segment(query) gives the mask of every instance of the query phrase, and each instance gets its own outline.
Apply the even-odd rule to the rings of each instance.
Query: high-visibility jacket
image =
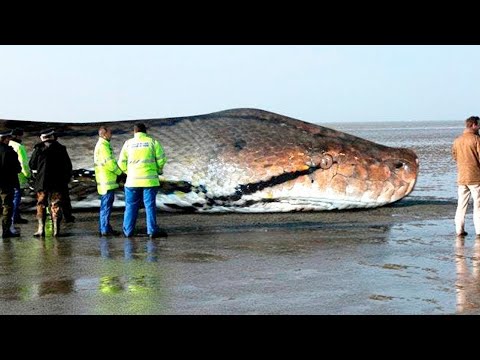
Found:
[[[20,187],[25,188],[28,183],[28,179],[31,177],[31,173],[29,165],[29,160],[27,154],[26,149],[24,145],[13,140],[9,140],[9,144],[15,151],[17,153],[19,162],[21,166],[21,171],[18,175]]]
[[[152,187],[159,186],[159,175],[162,174],[163,167],[167,160],[163,148],[159,142],[146,134],[147,133],[137,132],[132,139],[127,140],[124,144],[120,153],[118,162],[119,168],[127,174],[126,187]]]
[[[118,166],[116,161],[109,141],[100,137],[95,147],[94,154],[94,163],[95,177],[97,185],[97,190],[100,195],[106,194],[108,190],[117,189],[119,186],[116,181],[118,175],[122,174],[122,170]]]

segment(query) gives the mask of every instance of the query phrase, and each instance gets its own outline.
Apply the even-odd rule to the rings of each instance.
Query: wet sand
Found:
[[[456,205],[454,201],[408,197],[398,203],[378,209],[308,213],[252,214],[181,214],[159,213],[159,224],[170,234],[167,239],[149,240],[145,233],[144,212],[140,213],[138,226],[140,235],[130,240],[122,237],[99,238],[97,232],[97,212],[76,211],[77,223],[63,225],[64,236],[57,239],[51,237],[50,228],[45,239],[34,238],[33,213],[26,214],[31,223],[19,226],[23,237],[3,240],[0,249],[0,314],[476,314],[480,308],[480,244],[475,241],[470,209],[467,218],[467,230],[469,234],[462,243],[456,240],[452,220]],[[120,230],[123,212],[118,208],[113,215],[112,225]]]

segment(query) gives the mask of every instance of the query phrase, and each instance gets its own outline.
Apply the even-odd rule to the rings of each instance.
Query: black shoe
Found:
[[[100,233],[100,236],[119,236],[121,233],[118,231],[111,229],[105,233]]]
[[[110,229],[109,233],[114,236],[118,236],[121,235],[121,232],[113,229]]]
[[[64,220],[66,223],[74,223],[75,221],[75,217],[73,216],[69,216],[71,217],[65,217]]]
[[[162,230],[158,230],[152,234],[149,234],[149,238],[151,239],[164,237],[168,237],[168,234],[164,231]]]
[[[467,235],[468,235],[468,233],[464,231],[461,233],[456,235],[459,237],[463,237]]]
[[[13,233],[9,231],[5,231],[7,232],[3,232],[2,237],[2,238],[6,238],[19,237],[20,235],[20,233]]]
[[[15,224],[27,224],[29,221],[26,219],[19,217],[20,218],[16,218],[14,221]]]

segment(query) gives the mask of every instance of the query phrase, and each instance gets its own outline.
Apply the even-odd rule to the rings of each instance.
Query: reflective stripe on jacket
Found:
[[[121,175],[122,171],[118,166],[114,157],[110,142],[100,137],[94,149],[94,163],[95,177],[97,184],[97,190],[100,195],[106,194],[108,190],[116,189],[120,186],[116,183],[117,175]]]
[[[25,146],[24,145],[13,140],[10,140],[9,144],[15,151],[17,153],[19,162],[21,166],[21,171],[18,175],[20,187],[23,188],[27,186],[28,180],[31,176],[31,173],[29,165],[29,161]]]
[[[137,132],[132,139],[127,140],[124,144],[120,153],[118,164],[121,170],[127,173],[126,187],[150,187],[159,186],[159,175],[162,173],[163,167],[167,160],[163,149],[159,142],[146,134],[147,133]]]

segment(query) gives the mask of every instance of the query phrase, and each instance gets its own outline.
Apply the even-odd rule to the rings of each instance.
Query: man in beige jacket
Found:
[[[466,128],[462,135],[458,136],[455,140],[452,147],[452,155],[457,164],[458,176],[457,175],[458,191],[458,204],[455,216],[455,224],[457,236],[464,236],[468,234],[465,231],[465,217],[470,197],[473,197],[474,208],[473,211],[473,219],[476,235],[480,237],[480,137],[478,133],[480,117],[472,116],[465,120]]]

